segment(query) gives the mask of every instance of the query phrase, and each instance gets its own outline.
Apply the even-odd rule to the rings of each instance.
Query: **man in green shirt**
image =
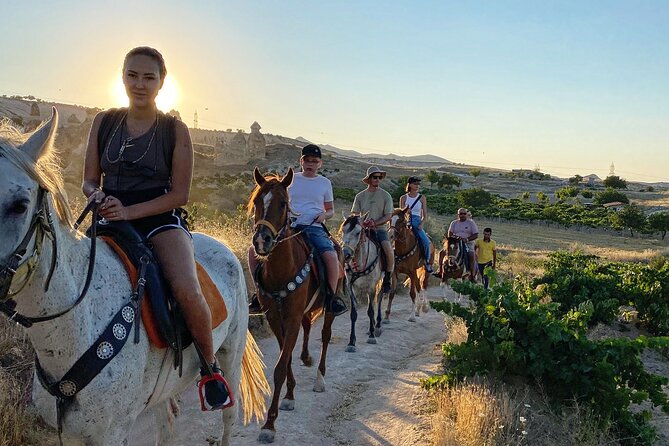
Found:
[[[361,180],[368,185],[366,189],[360,192],[355,196],[352,208],[351,213],[355,215],[362,215],[367,214],[363,223],[363,227],[375,229],[377,238],[381,245],[384,251],[386,259],[386,269],[381,292],[386,293],[390,292],[391,282],[391,277],[394,270],[394,255],[392,246],[389,238],[386,224],[390,221],[394,207],[391,195],[386,191],[380,187],[380,182],[386,177],[386,172],[373,165],[367,169],[366,176]]]

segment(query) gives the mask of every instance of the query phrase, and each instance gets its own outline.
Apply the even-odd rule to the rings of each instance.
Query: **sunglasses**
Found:
[[[384,177],[380,175],[371,175],[370,178],[371,179],[381,180]]]
[[[468,215],[465,213],[460,213],[457,215]]]

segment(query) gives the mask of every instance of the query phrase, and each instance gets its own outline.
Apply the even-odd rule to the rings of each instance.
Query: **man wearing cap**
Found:
[[[433,272],[430,260],[431,243],[429,238],[423,228],[423,223],[427,217],[427,211],[426,198],[418,192],[421,180],[419,177],[412,176],[408,178],[406,188],[406,194],[401,196],[399,202],[399,206],[402,210],[407,207],[410,208],[410,224],[419,241],[419,245],[424,257],[424,265],[426,272],[430,274]]]
[[[465,207],[458,209],[458,218],[450,223],[446,236],[459,238],[465,242],[470,274],[470,281],[474,282],[476,277],[477,267],[475,257],[475,249],[474,242],[478,237],[479,231],[475,222],[470,218],[468,218],[468,211]],[[442,249],[439,254],[439,270],[435,275],[441,277],[443,268],[443,260],[447,253],[447,249]]]
[[[380,242],[385,254],[386,260],[386,272],[383,280],[382,293],[390,293],[391,277],[394,270],[394,255],[392,246],[389,238],[386,224],[391,218],[394,207],[391,195],[386,191],[380,187],[380,182],[386,177],[386,172],[375,166],[372,166],[367,169],[366,176],[361,180],[368,185],[366,189],[360,192],[355,196],[352,208],[351,213],[355,215],[366,215],[366,219],[363,223],[363,227],[375,229],[377,240]]]
[[[312,247],[321,257],[325,266],[329,288],[325,301],[325,311],[334,313],[336,317],[345,312],[347,308],[343,300],[336,294],[340,270],[334,245],[325,229],[324,222],[334,216],[333,197],[333,192],[330,180],[317,173],[322,166],[322,157],[321,150],[317,145],[309,144],[302,149],[300,161],[302,172],[295,173],[293,181],[288,190],[290,202],[290,207],[294,220],[291,226],[295,231],[299,231],[307,237]],[[254,271],[257,263],[254,247],[249,249],[249,265],[250,271]],[[251,312],[258,313],[261,309],[255,296],[249,308]]]

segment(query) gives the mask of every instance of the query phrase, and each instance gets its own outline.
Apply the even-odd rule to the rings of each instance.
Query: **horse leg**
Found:
[[[393,274],[393,284],[390,288],[390,293],[388,293],[388,304],[386,307],[386,317],[383,321],[384,324],[389,324],[390,322],[390,309],[393,305],[393,299],[395,296],[395,290],[397,287],[397,273]]]
[[[415,270],[409,273],[410,283],[410,297],[412,301],[412,307],[410,316],[408,320],[411,322],[415,322],[415,316],[419,316],[419,312],[416,306],[416,290],[418,282],[418,278]]]
[[[295,404],[294,391],[296,384],[292,369],[292,354],[288,359],[286,367],[286,372],[287,378],[286,383],[287,389],[283,399],[280,404],[279,407],[280,410],[290,411],[294,410]]]
[[[369,318],[369,324],[368,336],[367,344],[376,344],[377,342],[374,333],[374,295],[368,295],[368,303],[367,314]]]
[[[356,345],[355,326],[357,319],[357,311],[355,303],[355,299],[352,287],[350,291],[351,297],[351,303],[350,318],[351,322],[350,339],[349,343],[346,348],[346,352],[356,352]]]
[[[324,379],[326,372],[326,360],[327,352],[332,333],[332,324],[334,320],[334,315],[331,313],[325,313],[322,331],[322,344],[321,353],[316,380],[313,390],[315,392],[325,392],[325,383]]]
[[[242,361],[246,343],[246,330],[238,327],[234,331],[230,332],[216,354],[217,358],[221,367],[225,374],[236,402],[240,402],[240,389]],[[238,406],[236,405],[222,410],[223,431],[222,433],[221,446],[229,446],[233,424],[237,421],[238,415]]]
[[[274,423],[278,415],[278,403],[281,390],[286,377],[286,369],[285,350],[284,346],[286,345],[284,334],[279,313],[270,309],[266,316],[271,329],[275,336],[279,345],[280,352],[280,356],[274,368],[274,388],[271,402],[268,411],[266,421],[262,428],[257,442],[264,443],[273,443],[275,436],[275,430]]]
[[[300,358],[305,366],[310,367],[313,365],[313,360],[309,353],[308,348],[309,339],[311,327],[311,319],[306,315],[302,317],[303,339],[303,345],[301,354]]]
[[[382,327],[381,329],[382,321],[382,307],[383,293],[377,293],[376,300],[377,298],[377,316],[375,332],[374,332],[376,337],[380,336],[382,332]]]

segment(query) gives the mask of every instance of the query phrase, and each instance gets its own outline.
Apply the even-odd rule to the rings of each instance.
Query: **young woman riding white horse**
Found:
[[[138,343],[131,341],[114,348],[116,341],[125,341],[134,327],[136,314],[129,304],[133,291],[127,271],[115,253],[105,243],[98,243],[94,264],[88,269],[91,241],[73,230],[71,217],[60,174],[52,147],[58,120],[55,108],[53,118],[27,139],[5,122],[0,129],[0,310],[26,327],[26,332],[35,350],[41,380],[35,379],[33,387],[33,402],[39,414],[51,425],[60,427],[67,444],[106,445],[124,444],[138,415],[146,410],[156,414],[161,444],[169,444],[168,414],[171,398],[193,384],[200,368],[200,362],[193,346],[184,350],[183,375],[172,369],[172,350],[153,347],[142,330]],[[192,234],[195,257],[206,270],[223,297],[229,315],[212,331],[213,347],[222,349],[219,361],[234,392],[240,385],[246,420],[252,415],[261,418],[264,407],[262,392],[262,366],[255,343],[247,330],[246,288],[242,269],[237,259],[223,244],[203,234]],[[76,367],[80,359],[91,353],[100,360],[108,360],[102,370],[82,386],[63,377],[86,374],[86,370]],[[222,412],[224,428],[222,444],[229,444],[232,423],[237,418],[237,406]],[[101,338],[108,330],[114,336],[107,341]],[[86,292],[82,292],[89,280],[91,285]]]

